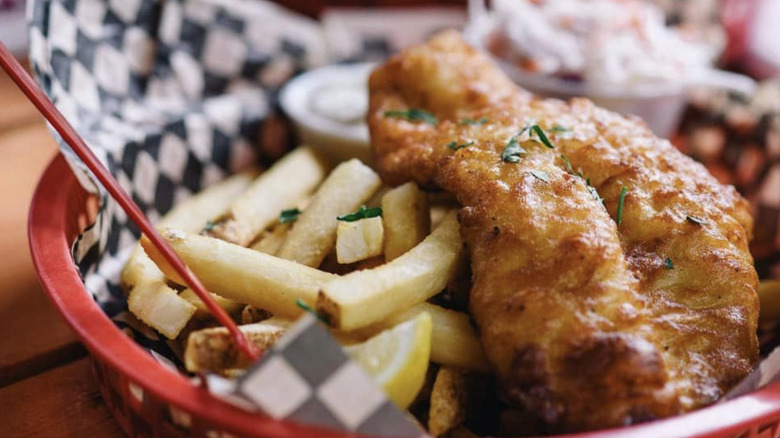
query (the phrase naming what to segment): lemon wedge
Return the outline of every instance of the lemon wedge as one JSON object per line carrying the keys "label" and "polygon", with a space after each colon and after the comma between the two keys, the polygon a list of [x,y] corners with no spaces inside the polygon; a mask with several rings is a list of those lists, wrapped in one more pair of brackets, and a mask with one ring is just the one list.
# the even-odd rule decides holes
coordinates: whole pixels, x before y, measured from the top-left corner
{"label": "lemon wedge", "polygon": [[401,409],[406,409],[414,400],[423,385],[430,359],[432,327],[432,318],[427,312],[423,312],[413,319],[397,325],[390,329],[382,332],[362,343],[345,347],[347,354],[354,360],[364,367],[368,373],[375,377],[383,388],[386,395]]}

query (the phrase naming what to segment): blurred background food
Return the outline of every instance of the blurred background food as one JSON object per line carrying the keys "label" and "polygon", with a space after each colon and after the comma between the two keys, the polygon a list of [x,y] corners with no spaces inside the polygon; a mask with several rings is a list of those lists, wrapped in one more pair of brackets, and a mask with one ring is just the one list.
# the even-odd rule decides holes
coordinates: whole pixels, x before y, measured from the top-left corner
{"label": "blurred background food", "polygon": [[708,85],[748,94],[754,92],[755,84],[750,78],[716,69],[713,64],[725,47],[725,32],[719,25],[668,23],[663,8],[649,1],[580,0],[538,1],[494,0],[488,3],[474,0],[469,3],[469,23],[464,32],[468,41],[492,54],[501,67],[520,85],[539,94],[566,99],[585,95],[601,106],[623,113],[635,114],[643,118],[658,136],[668,137],[675,129],[686,100],[686,94],[693,86]]}
{"label": "blurred background food", "polygon": [[649,2],[618,2],[610,0],[563,0],[537,3],[511,0],[494,0],[490,9],[474,1],[469,29],[474,44],[478,44],[503,61],[511,64],[525,73],[552,76],[574,83],[586,83],[585,91],[595,87],[606,87],[612,90],[629,90],[634,86],[672,82],[707,68],[724,47],[723,29],[694,27],[688,33],[683,26],[668,26],[661,8]]}

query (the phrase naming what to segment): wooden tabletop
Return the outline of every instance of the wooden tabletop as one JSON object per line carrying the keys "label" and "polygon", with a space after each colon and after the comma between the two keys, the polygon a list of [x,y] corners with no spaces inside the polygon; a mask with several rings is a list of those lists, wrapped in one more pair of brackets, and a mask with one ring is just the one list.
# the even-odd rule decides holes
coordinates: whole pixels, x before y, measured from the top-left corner
{"label": "wooden tabletop", "polygon": [[42,291],[32,265],[27,242],[27,216],[30,200],[36,184],[45,167],[56,154],[56,146],[41,118],[5,74],[0,71],[0,230],[0,253],[3,259],[0,265],[0,437],[122,437],[122,432],[103,403],[92,375],[86,353]]}

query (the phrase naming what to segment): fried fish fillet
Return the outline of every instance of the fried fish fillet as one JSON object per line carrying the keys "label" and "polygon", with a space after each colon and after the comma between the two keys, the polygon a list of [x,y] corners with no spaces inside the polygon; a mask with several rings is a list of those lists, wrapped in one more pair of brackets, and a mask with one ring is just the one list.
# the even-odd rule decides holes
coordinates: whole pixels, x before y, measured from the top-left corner
{"label": "fried fish fillet", "polygon": [[565,432],[626,425],[677,414],[713,403],[751,370],[757,358],[758,280],[748,248],[752,222],[746,201],[731,187],[720,185],[704,168],[652,134],[643,122],[598,108],[584,98],[568,102],[538,98],[514,85],[483,55],[464,43],[457,32],[444,32],[423,45],[409,48],[377,69],[371,76],[369,124],[377,165],[384,180],[396,185],[410,180],[453,193],[461,204],[461,233],[471,255],[473,281],[469,304],[487,355],[499,379],[505,400],[524,409],[542,428],[539,432]]}

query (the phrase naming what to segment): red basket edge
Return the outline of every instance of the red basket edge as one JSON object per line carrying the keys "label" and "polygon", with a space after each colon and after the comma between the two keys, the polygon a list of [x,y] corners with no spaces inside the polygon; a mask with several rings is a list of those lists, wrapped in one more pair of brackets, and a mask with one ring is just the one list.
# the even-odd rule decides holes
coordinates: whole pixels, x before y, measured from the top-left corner
{"label": "red basket edge", "polygon": [[306,433],[324,437],[344,437],[342,433],[272,419],[268,417],[243,411],[210,395],[184,377],[161,366],[145,351],[115,326],[86,292],[70,255],[70,243],[75,235],[68,236],[68,231],[73,232],[73,225],[68,223],[68,202],[72,196],[87,197],[63,157],[59,154],[47,167],[34,192],[28,220],[28,236],[33,263],[43,287],[53,304],[95,359],[114,369],[150,394],[196,417],[205,419],[218,430],[225,430],[243,435],[281,438],[302,436]]}
{"label": "red basket edge", "polygon": [[[58,154],[47,167],[34,192],[28,220],[28,236],[33,263],[43,287],[53,304],[95,359],[109,367],[153,396],[188,413],[216,429],[247,436],[278,438],[309,436],[332,437],[357,437],[358,435],[345,433],[278,420],[244,411],[218,399],[192,384],[188,379],[159,365],[153,358],[120,330],[98,307],[86,291],[71,258],[70,245],[77,232],[68,213],[69,200],[75,196],[86,197],[64,158]],[[685,415],[626,428],[569,435],[570,438],[656,437],[669,436],[685,437],[760,436],[780,437],[780,382],[776,382],[756,392]]]}

